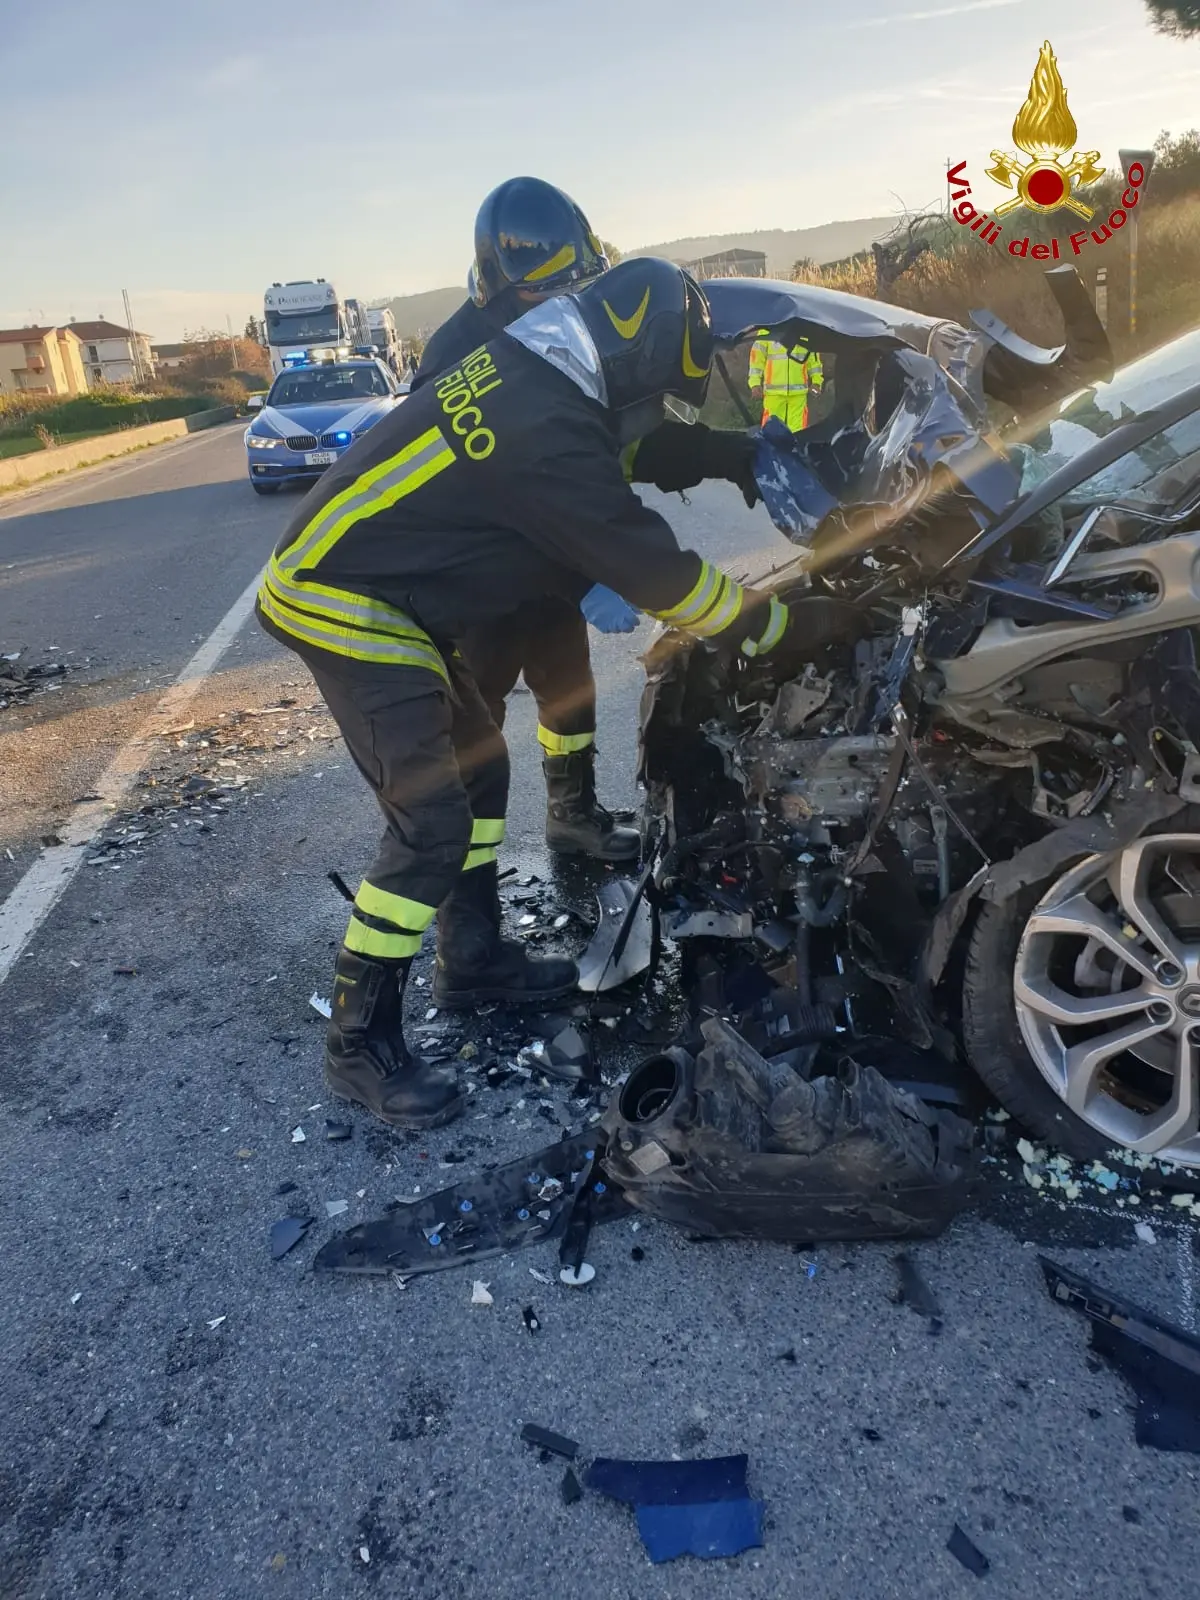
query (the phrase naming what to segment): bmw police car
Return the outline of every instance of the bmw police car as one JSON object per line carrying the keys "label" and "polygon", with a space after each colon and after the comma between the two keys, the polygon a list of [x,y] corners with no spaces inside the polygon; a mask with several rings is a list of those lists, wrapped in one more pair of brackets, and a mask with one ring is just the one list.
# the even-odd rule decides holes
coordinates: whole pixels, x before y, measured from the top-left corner
{"label": "bmw police car", "polygon": [[244,434],[250,482],[257,494],[273,493],[284,483],[310,483],[335,462],[346,448],[405,398],[398,380],[381,361],[340,348],[308,351],[284,358],[286,363],[257,409],[256,416]]}

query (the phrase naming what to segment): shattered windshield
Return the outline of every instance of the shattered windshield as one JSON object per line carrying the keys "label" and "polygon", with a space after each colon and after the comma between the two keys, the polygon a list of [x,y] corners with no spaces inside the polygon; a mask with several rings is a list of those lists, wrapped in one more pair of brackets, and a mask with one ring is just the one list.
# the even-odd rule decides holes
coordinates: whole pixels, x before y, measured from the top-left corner
{"label": "shattered windshield", "polygon": [[[1057,416],[1033,442],[1040,478],[1076,459],[1119,426],[1138,418],[1200,381],[1200,329],[1119,370],[1110,381],[1089,386],[1064,400]],[[1069,493],[1073,503],[1096,504],[1133,494],[1200,453],[1200,404],[1199,408],[1083,482]],[[1200,473],[1200,459],[1194,465]]]}

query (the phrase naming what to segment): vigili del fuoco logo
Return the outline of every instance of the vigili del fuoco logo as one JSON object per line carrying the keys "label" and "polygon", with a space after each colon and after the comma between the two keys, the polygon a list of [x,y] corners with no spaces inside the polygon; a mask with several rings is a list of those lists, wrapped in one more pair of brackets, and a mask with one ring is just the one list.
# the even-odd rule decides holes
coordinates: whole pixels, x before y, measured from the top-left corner
{"label": "vigili del fuoco logo", "polygon": [[951,216],[989,246],[999,244],[1005,233],[999,219],[1026,211],[1041,215],[1066,211],[1094,225],[1071,233],[1068,238],[1031,243],[1029,235],[1008,237],[1007,248],[1010,255],[1042,261],[1080,254],[1087,244],[1103,245],[1127,222],[1147,173],[1139,161],[1130,164],[1120,205],[1105,219],[1095,219],[1095,207],[1087,203],[1086,190],[1105,175],[1098,150],[1076,149],[1078,133],[1052,47],[1047,40],[1042,46],[1027,96],[1012,125],[1012,139],[1020,152],[993,150],[986,176],[1011,194],[992,208],[992,215],[966,197],[973,193],[963,160],[946,172],[953,205]]}

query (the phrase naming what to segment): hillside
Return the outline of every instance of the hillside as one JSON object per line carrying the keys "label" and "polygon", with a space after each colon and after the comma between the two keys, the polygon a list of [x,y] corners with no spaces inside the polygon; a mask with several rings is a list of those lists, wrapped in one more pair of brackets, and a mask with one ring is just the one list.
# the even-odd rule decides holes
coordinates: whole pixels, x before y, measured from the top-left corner
{"label": "hillside", "polygon": [[900,218],[886,216],[833,222],[810,228],[789,230],[775,229],[688,238],[639,247],[626,253],[637,256],[655,255],[678,261],[693,261],[726,249],[740,248],[766,252],[768,275],[787,277],[797,259],[809,258],[819,265],[835,261],[868,249],[872,242],[891,232]]}
{"label": "hillside", "polygon": [[466,298],[465,286],[434,289],[417,294],[390,299],[378,303],[390,307],[395,318],[399,337],[406,338],[425,337],[448,318]]}
{"label": "hillside", "polygon": [[[692,261],[730,247],[766,251],[768,275],[787,277],[796,261],[808,257],[819,265],[843,259],[868,248],[872,241],[890,232],[898,219],[894,217],[876,217],[834,222],[811,228],[790,230],[776,229],[681,239],[627,251],[628,255],[641,256],[656,255],[679,261]],[[426,337],[462,303],[466,290],[455,286],[382,301],[392,309],[401,338]]]}

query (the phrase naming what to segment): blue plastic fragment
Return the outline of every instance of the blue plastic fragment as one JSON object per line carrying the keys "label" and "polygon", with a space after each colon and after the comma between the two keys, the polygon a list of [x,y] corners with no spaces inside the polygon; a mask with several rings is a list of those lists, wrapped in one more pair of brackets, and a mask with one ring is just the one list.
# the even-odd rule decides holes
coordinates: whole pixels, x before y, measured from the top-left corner
{"label": "blue plastic fragment", "polygon": [[516,1213],[518,1220],[524,1221],[529,1219],[530,1213],[527,1208],[520,1208]]}
{"label": "blue plastic fragment", "polygon": [[435,1233],[428,1236],[428,1242],[431,1247],[436,1247],[441,1245],[441,1238],[440,1234]]}
{"label": "blue plastic fragment", "polygon": [[747,1499],[687,1505],[644,1505],[637,1508],[638,1530],[652,1562],[661,1563],[689,1554],[702,1559],[726,1559],[763,1544],[762,1532],[765,1502]]}
{"label": "blue plastic fragment", "polygon": [[596,1194],[601,1195],[605,1193],[608,1187],[602,1182],[597,1182],[593,1187]]}
{"label": "blue plastic fragment", "polygon": [[705,1460],[659,1462],[634,1462],[600,1458],[593,1462],[586,1475],[587,1487],[637,1508],[639,1534],[652,1561],[660,1563],[689,1553],[703,1559],[729,1558],[748,1548],[762,1545],[764,1503],[750,1499],[746,1483],[748,1456],[743,1455]]}
{"label": "blue plastic fragment", "polygon": [[470,1213],[473,1209],[472,1201],[465,1199],[460,1202],[459,1209],[461,1213]]}

